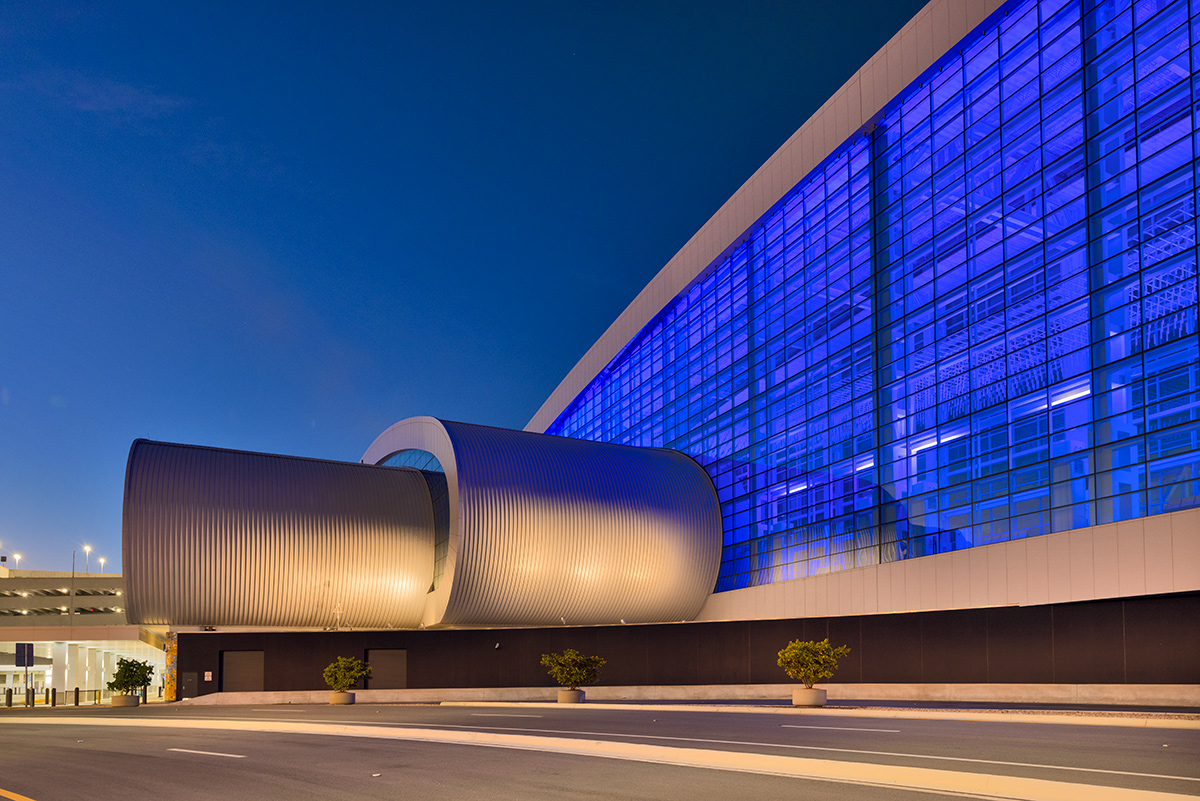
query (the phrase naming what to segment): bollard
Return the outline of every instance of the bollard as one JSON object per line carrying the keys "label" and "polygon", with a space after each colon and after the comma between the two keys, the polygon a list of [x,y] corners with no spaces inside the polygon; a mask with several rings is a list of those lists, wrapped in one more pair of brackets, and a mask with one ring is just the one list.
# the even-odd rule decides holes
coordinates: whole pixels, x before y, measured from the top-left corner
{"label": "bollard", "polygon": [[44,704],[48,706],[50,703],[50,696],[51,690],[48,688],[44,688]]}
{"label": "bollard", "polygon": [[50,703],[52,707],[57,707],[57,688],[52,688],[50,691]]}
{"label": "bollard", "polygon": [[74,690],[74,706],[79,706],[79,696],[80,690],[77,686]]}
{"label": "bollard", "polygon": [[140,701],[143,705],[147,703],[148,699],[147,693],[149,688],[144,686],[141,691],[141,697]]}
{"label": "bollard", "polygon": [[7,707],[12,707],[12,697],[13,693],[11,688],[7,688],[5,691],[5,702]]}
{"label": "bollard", "polygon": [[25,695],[25,703],[26,707],[31,708],[34,706],[34,691],[32,687],[27,687]]}

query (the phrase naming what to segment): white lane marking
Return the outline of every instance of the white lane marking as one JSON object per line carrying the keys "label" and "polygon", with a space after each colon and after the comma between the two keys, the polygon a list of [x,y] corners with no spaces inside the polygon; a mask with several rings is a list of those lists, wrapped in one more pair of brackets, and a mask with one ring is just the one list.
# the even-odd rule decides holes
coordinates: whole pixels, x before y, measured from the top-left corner
{"label": "white lane marking", "polygon": [[[484,728],[494,731],[508,731],[526,733],[542,733],[599,736],[633,739],[637,738],[730,745],[783,748],[801,750],[934,760],[1018,767],[1024,767],[1149,778],[1168,779],[1200,783],[1200,777],[1159,774],[1069,766],[1004,761],[946,756],[863,750],[778,743],[713,739],[655,735],[505,727],[483,727],[460,724],[443,724],[427,723],[418,725],[441,728],[475,729]],[[415,725],[400,723],[393,726]]]}
{"label": "white lane marking", "polygon": [[202,755],[214,756],[232,758],[246,758],[246,755],[229,754],[225,753],[196,750],[177,748],[169,748],[168,751],[178,752]]}
{"label": "white lane marking", "polygon": [[901,730],[883,729],[846,727],[828,726],[811,726],[803,725],[781,724],[781,728],[808,729],[835,730],[892,733],[899,733]]}
{"label": "white lane marking", "polygon": [[542,718],[542,715],[522,714],[482,713],[472,713],[471,716],[486,717],[498,717],[521,718]]}

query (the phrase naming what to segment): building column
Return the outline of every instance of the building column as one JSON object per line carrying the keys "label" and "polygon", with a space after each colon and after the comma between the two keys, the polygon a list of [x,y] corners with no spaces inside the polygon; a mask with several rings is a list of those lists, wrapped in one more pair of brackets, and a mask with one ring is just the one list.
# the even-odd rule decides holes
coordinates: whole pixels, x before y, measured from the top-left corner
{"label": "building column", "polygon": [[51,648],[51,671],[50,686],[61,694],[66,692],[67,684],[68,644],[61,642],[53,642]]}
{"label": "building column", "polygon": [[99,649],[95,648],[87,648],[87,656],[88,684],[87,689],[92,690],[100,689],[101,666]]}
{"label": "building column", "polygon": [[115,653],[106,651],[103,655],[103,668],[101,688],[106,692],[107,683],[111,680],[115,671],[116,657]]}
{"label": "building column", "polygon": [[77,687],[82,688],[81,682],[83,673],[80,668],[81,662],[85,657],[80,646],[73,644],[67,644],[66,686],[65,690],[69,692],[73,691]]}

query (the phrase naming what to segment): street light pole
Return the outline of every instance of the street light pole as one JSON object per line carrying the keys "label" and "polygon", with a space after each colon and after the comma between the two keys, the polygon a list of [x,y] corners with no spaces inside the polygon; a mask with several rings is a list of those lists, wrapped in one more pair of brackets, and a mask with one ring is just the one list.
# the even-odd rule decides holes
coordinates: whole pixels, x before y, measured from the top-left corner
{"label": "street light pole", "polygon": [[90,574],[90,553],[92,549],[90,545],[84,545],[85,555],[85,574]]}
{"label": "street light pole", "polygon": [[75,577],[76,555],[76,551],[72,550],[72,565],[70,591],[70,610],[69,615],[74,616],[75,614],[75,604],[74,600],[75,596]]}
{"label": "street light pole", "polygon": [[103,557],[99,557],[100,571],[103,575],[104,567],[107,559]]}

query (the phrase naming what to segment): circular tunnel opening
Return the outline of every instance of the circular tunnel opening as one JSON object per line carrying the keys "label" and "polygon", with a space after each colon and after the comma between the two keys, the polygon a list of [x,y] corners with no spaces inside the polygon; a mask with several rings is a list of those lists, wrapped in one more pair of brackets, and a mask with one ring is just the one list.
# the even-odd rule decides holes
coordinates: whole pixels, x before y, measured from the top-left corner
{"label": "circular tunnel opening", "polygon": [[434,524],[434,562],[433,577],[429,592],[435,591],[439,586],[445,570],[449,539],[449,500],[448,485],[444,469],[437,458],[430,452],[417,449],[407,449],[392,454],[377,464],[381,466],[412,469],[420,472],[425,480],[433,504]]}

